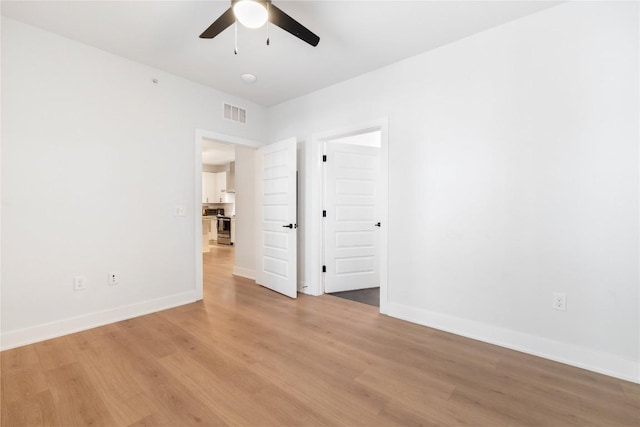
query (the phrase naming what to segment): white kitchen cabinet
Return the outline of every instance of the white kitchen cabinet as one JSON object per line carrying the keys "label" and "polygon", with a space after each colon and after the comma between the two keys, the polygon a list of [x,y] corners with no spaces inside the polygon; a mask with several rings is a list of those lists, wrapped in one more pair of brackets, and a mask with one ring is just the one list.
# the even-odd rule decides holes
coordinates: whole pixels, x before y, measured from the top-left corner
{"label": "white kitchen cabinet", "polygon": [[219,172],[215,174],[215,203],[226,203],[225,197],[226,193],[226,172]]}
{"label": "white kitchen cabinet", "polygon": [[202,172],[202,203],[233,203],[235,200],[235,194],[226,192],[227,182],[227,172]]}
{"label": "white kitchen cabinet", "polygon": [[202,182],[203,190],[203,196],[202,203],[218,203],[219,198],[215,197],[220,193],[217,193],[216,184],[216,173],[208,172],[203,172],[203,184]]}
{"label": "white kitchen cabinet", "polygon": [[227,188],[228,184],[227,177],[228,176],[226,172],[217,172],[215,177],[216,181],[216,188],[215,192],[216,196],[215,203],[235,203],[235,193],[227,193]]}

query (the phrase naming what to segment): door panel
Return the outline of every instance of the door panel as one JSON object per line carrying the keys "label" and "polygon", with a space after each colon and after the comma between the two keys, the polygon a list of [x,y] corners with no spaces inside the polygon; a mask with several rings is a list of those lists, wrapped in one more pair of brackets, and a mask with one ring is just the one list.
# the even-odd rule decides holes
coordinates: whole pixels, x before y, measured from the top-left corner
{"label": "door panel", "polygon": [[297,205],[296,182],[297,161],[296,156],[296,137],[263,147],[258,150],[256,160],[256,191],[259,221],[258,240],[257,272],[256,283],[293,298],[297,297],[297,238],[296,209]]}
{"label": "door panel", "polygon": [[379,227],[375,226],[377,219],[378,194],[379,148],[331,142],[326,142],[327,157],[325,181],[327,214],[325,221],[325,264],[327,268],[325,276],[325,293],[376,287],[380,286],[379,259]]}

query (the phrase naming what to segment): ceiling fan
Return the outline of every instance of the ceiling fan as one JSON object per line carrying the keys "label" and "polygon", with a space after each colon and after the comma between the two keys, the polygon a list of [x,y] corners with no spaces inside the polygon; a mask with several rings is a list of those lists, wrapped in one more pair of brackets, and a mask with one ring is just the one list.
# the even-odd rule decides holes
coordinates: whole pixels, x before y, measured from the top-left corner
{"label": "ceiling fan", "polygon": [[[231,7],[228,9],[205,30],[199,37],[209,39],[213,38],[237,21],[249,28],[258,28],[269,22],[279,27],[309,44],[315,47],[319,42],[319,37],[280,9],[272,4],[271,0],[231,0]],[[269,39],[267,34],[267,45],[269,45]]]}

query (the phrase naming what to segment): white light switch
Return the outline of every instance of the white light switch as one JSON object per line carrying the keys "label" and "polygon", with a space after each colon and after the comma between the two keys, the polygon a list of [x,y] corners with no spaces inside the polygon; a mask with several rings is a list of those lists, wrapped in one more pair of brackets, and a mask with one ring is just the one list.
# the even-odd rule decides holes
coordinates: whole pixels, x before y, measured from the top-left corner
{"label": "white light switch", "polygon": [[185,216],[186,214],[186,209],[185,207],[181,205],[177,205],[175,208],[175,216]]}

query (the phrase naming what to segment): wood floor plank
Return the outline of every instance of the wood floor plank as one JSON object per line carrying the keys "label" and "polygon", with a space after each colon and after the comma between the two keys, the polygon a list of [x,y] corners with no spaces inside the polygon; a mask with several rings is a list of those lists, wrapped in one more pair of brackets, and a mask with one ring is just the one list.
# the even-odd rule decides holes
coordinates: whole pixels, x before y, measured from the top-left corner
{"label": "wood floor plank", "polygon": [[628,403],[636,407],[640,408],[640,388],[635,384],[630,383],[625,381],[621,383],[626,400]]}
{"label": "wood floor plank", "polygon": [[166,416],[162,416],[162,408],[159,408],[158,404],[149,393],[144,392],[121,400],[114,396],[109,397],[107,400],[108,409],[117,426],[123,426],[134,425],[150,418],[153,417],[157,425],[170,425],[170,420]]}
{"label": "wood floor plank", "polygon": [[640,386],[635,384],[381,315],[375,307],[331,296],[312,297],[301,295],[295,301],[231,274],[234,248],[214,245],[211,253],[204,255],[204,301],[202,301],[0,353],[0,425],[9,427],[38,426],[248,426],[487,426],[640,426]]}
{"label": "wood floor plank", "polygon": [[580,415],[581,425],[606,425],[621,426],[636,427],[640,426],[640,419],[638,407],[630,404],[623,399],[607,400],[596,398],[581,398],[581,411]]}
{"label": "wood floor plank", "polygon": [[29,368],[10,375],[4,375],[1,386],[2,402],[13,402],[26,400],[30,400],[39,394],[48,390],[47,380],[42,370],[35,368]]}
{"label": "wood floor plank", "polygon": [[154,414],[146,417],[133,423],[128,425],[128,427],[175,427],[175,425],[172,421],[165,417],[158,414]]}
{"label": "wood floor plank", "polygon": [[382,366],[371,368],[361,375],[356,378],[357,383],[364,386],[374,392],[383,393],[390,398],[407,402],[412,402],[416,405],[423,405],[425,397],[437,397],[443,400],[448,400],[455,389],[455,384],[445,382],[426,374],[419,369],[394,366],[395,367]]}
{"label": "wood floor plank", "polygon": [[403,425],[434,426],[487,427],[520,425],[508,416],[477,405],[460,404],[459,402],[444,401],[434,396],[423,396],[425,402],[420,405],[398,399],[392,399],[383,409],[381,415],[392,419],[394,421],[383,425],[405,426]]}
{"label": "wood floor plank", "polygon": [[504,388],[468,387],[457,387],[449,400],[453,403],[471,404],[488,409],[497,414],[503,415],[512,419],[512,423],[518,423],[522,425],[542,425],[553,419],[554,425],[563,426],[576,426],[578,421],[576,414],[580,411],[579,402],[559,404],[555,401],[537,399],[538,395],[532,396],[532,393],[524,393],[515,387],[509,394],[503,392]]}
{"label": "wood floor plank", "polygon": [[59,419],[64,420],[70,425],[110,426],[115,424],[104,402],[92,386],[80,364],[74,362],[46,371],[48,389],[52,396],[54,405]]}
{"label": "wood floor plank", "polygon": [[175,425],[191,426],[200,425],[205,421],[210,425],[226,425],[223,421],[215,412],[215,408],[208,407],[171,372],[167,371],[159,362],[160,361],[145,350],[148,342],[138,340],[138,337],[130,333],[132,328],[124,326],[120,331],[112,332],[106,335],[116,343],[121,358],[129,361],[133,367],[133,378],[156,403],[159,413],[158,418],[166,418]]}
{"label": "wood floor plank", "polygon": [[134,367],[124,358],[120,357],[117,351],[108,348],[98,354],[87,350],[77,353],[77,360],[85,369],[85,373],[93,388],[103,401],[112,417],[118,425],[128,425],[156,412],[157,406],[148,404],[144,397],[145,391],[135,379]]}
{"label": "wood floor plank", "polygon": [[[273,424],[286,425],[323,425],[321,426],[337,425],[324,415],[322,411],[314,410],[311,405],[305,403],[291,393],[276,386],[270,386],[253,395],[252,399],[259,408],[262,413],[268,414],[276,420]],[[263,424],[260,421],[256,424]]]}
{"label": "wood floor plank", "polygon": [[[609,377],[591,372],[585,375],[585,371],[546,360],[539,361],[534,359],[529,355],[521,355],[521,361],[519,357],[505,357],[500,360],[497,371],[503,374],[522,379],[532,383],[545,383],[550,389],[568,391],[582,398],[593,398],[597,400],[617,400],[624,397],[621,380],[610,381]],[[577,375],[572,375],[573,370],[578,370]]]}
{"label": "wood floor plank", "polygon": [[5,403],[3,406],[4,411],[0,411],[0,425],[5,426],[50,426],[63,425],[58,416],[58,411],[55,407],[52,396],[49,391],[45,391],[34,396],[31,396],[27,399]]}
{"label": "wood floor plank", "polygon": [[284,352],[282,348],[276,347],[265,347],[264,352],[269,355],[253,368],[256,373],[265,378],[270,378],[273,383],[282,389],[294,392],[302,400],[330,419],[331,423],[341,425],[376,425],[377,415],[386,402],[386,398],[378,393],[372,392],[365,387],[348,378],[344,378],[336,374],[327,375],[327,370],[321,370],[319,365],[327,361],[318,361],[316,357],[303,358]]}
{"label": "wood floor plank", "polygon": [[76,362],[75,354],[69,346],[67,337],[60,337],[58,338],[45,341],[34,344],[35,349],[42,369],[46,371]]}
{"label": "wood floor plank", "polygon": [[11,375],[27,369],[35,367],[39,365],[39,360],[35,345],[30,345],[16,348],[9,351],[3,351],[0,355],[0,375]]}
{"label": "wood floor plank", "polygon": [[[162,359],[161,362],[163,366],[181,376],[184,384],[201,398],[207,406],[215,407],[220,418],[229,425],[255,425],[266,422],[272,424],[278,422],[269,415],[255,410],[255,407],[248,408],[246,402],[251,401],[252,393],[243,388],[241,384],[226,380],[207,369],[187,355],[179,354],[173,354]],[[265,388],[269,385],[265,383]]]}

